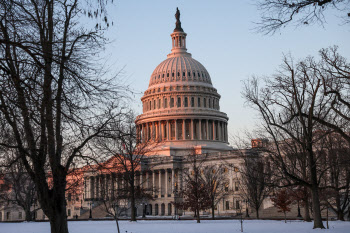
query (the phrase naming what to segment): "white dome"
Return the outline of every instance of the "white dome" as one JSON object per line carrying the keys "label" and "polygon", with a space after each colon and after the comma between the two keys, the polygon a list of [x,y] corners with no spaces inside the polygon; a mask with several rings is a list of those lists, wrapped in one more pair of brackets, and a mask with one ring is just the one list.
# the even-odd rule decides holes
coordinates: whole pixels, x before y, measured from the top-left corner
{"label": "white dome", "polygon": [[187,53],[186,55],[171,57],[165,60],[158,65],[153,72],[149,83],[149,87],[159,84],[170,83],[176,83],[180,84],[184,82],[199,82],[208,84],[212,85],[211,80],[209,73],[201,63],[194,59]]}

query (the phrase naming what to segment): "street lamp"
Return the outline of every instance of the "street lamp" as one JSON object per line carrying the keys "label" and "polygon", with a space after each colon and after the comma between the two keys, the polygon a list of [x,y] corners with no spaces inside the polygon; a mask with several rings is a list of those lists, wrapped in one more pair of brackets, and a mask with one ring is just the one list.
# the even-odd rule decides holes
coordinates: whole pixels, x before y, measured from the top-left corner
{"label": "street lamp", "polygon": [[176,219],[178,219],[177,206],[177,201],[178,191],[175,187],[174,194],[174,209],[175,207],[174,212],[175,216],[173,217]]}
{"label": "street lamp", "polygon": [[298,213],[297,217],[302,217],[300,211],[300,209],[299,200],[297,201],[298,207]]}
{"label": "street lamp", "polygon": [[91,200],[89,204],[90,206],[90,210],[88,211],[90,211],[89,215],[89,219],[92,219],[92,202]]}
{"label": "street lamp", "polygon": [[249,215],[248,206],[249,200],[245,200],[246,202],[246,217],[251,217]]}

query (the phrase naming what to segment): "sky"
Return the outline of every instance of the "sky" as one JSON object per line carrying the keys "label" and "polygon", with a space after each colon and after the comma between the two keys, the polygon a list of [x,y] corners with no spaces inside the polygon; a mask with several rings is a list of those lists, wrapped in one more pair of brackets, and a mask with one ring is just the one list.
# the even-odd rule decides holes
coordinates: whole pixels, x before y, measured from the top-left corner
{"label": "sky", "polygon": [[171,39],[170,35],[175,27],[175,16],[176,6],[180,9],[182,27],[187,34],[187,48],[192,57],[204,65],[210,74],[213,85],[221,96],[220,105],[223,112],[227,113],[229,120],[229,134],[233,135],[246,130],[252,131],[258,122],[257,113],[247,106],[241,94],[244,80],[252,76],[264,77],[275,73],[282,61],[283,54],[289,53],[297,60],[311,55],[317,57],[320,49],[335,45],[339,45],[339,52],[350,60],[350,25],[343,25],[338,13],[330,11],[325,15],[327,22],[323,25],[310,25],[306,27],[298,27],[290,26],[273,35],[265,35],[257,33],[254,29],[259,19],[259,12],[253,0],[242,0],[238,1],[228,0],[207,1],[201,0],[145,0],[118,0],[108,7],[108,19],[114,23],[105,34],[110,41],[106,47],[108,63],[112,65],[112,69],[116,72],[122,69],[121,75],[137,93],[132,104],[137,114],[142,113],[142,106],[140,98],[148,87],[150,77],[154,69],[164,60],[171,49]]}

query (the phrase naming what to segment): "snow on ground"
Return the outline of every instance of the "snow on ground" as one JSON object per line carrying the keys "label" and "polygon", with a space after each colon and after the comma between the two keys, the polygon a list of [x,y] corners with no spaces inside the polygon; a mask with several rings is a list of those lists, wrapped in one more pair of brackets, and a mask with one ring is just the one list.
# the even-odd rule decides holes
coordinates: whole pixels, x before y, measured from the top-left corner
{"label": "snow on ground", "polygon": [[[205,233],[231,233],[240,232],[240,224],[239,220],[219,220],[211,221],[209,220],[203,221],[199,224],[192,220],[173,221],[167,220],[157,221],[153,220],[145,221],[139,220],[138,222],[120,221],[120,225],[121,233]],[[284,221],[260,220],[248,220],[244,222],[244,232],[249,233],[320,233],[350,233],[350,222],[346,222],[334,221],[329,223],[331,229],[327,230],[312,230],[313,223],[310,223],[298,221],[289,221],[288,223],[284,223]],[[70,233],[117,233],[115,221],[77,221],[75,222],[69,222],[69,227]],[[50,233],[49,223],[47,222],[24,223],[0,223],[0,233]]]}

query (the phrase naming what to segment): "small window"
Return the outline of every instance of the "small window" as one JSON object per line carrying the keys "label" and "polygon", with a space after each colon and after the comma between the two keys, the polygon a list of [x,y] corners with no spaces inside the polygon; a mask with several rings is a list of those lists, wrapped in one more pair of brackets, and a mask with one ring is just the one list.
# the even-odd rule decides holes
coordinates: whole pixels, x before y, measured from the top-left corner
{"label": "small window", "polygon": [[229,201],[226,201],[226,205],[225,206],[226,210],[229,210],[230,209],[229,205]]}
{"label": "small window", "polygon": [[212,108],[211,101],[209,98],[209,108]]}
{"label": "small window", "polygon": [[200,73],[198,71],[198,77],[200,77]]}
{"label": "small window", "polygon": [[183,72],[183,76],[185,76],[185,72]]}
{"label": "small window", "polygon": [[177,102],[177,107],[181,107],[181,99],[182,98],[178,97]]}
{"label": "small window", "polygon": [[167,77],[169,77],[169,73],[167,73]]}
{"label": "small window", "polygon": [[164,98],[164,108],[167,108],[168,107],[167,98]]}
{"label": "small window", "polygon": [[189,78],[191,75],[191,73],[189,71],[188,74]]}
{"label": "small window", "polygon": [[174,106],[174,98],[171,98],[170,103],[170,108],[173,108]]}
{"label": "small window", "polygon": [[158,99],[158,107],[160,110],[161,106],[161,99]]}
{"label": "small window", "polygon": [[154,100],[153,103],[153,108],[156,109],[156,100]]}
{"label": "small window", "polygon": [[174,73],[172,73],[172,77],[174,77]]}
{"label": "small window", "polygon": [[196,76],[194,71],[193,73],[193,77],[195,77]]}
{"label": "small window", "polygon": [[240,204],[239,200],[236,200],[236,209],[240,209]]}
{"label": "small window", "polygon": [[198,107],[201,107],[201,102],[199,96],[198,99]]}
{"label": "small window", "polygon": [[180,72],[178,72],[178,76],[180,76]]}
{"label": "small window", "polygon": [[192,97],[191,100],[191,107],[194,107],[194,97]]}
{"label": "small window", "polygon": [[203,101],[204,107],[205,109],[206,107],[206,99],[205,97]]}
{"label": "small window", "polygon": [[188,107],[188,97],[185,97],[184,102],[184,107]]}
{"label": "small window", "polygon": [[229,190],[229,185],[227,184],[225,184],[225,192],[228,192]]}

